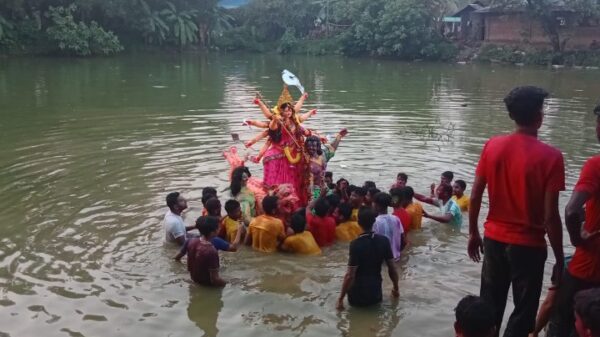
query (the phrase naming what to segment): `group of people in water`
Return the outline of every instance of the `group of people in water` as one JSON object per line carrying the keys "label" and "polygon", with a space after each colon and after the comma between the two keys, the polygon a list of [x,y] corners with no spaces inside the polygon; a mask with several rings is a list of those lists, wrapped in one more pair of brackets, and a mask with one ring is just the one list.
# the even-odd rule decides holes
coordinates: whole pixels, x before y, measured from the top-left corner
{"label": "group of people in water", "polygon": [[[512,285],[514,308],[505,329],[504,337],[537,336],[549,321],[548,336],[600,337],[600,156],[593,157],[585,165],[566,210],[566,226],[576,252],[566,268],[562,239],[562,223],[558,210],[558,196],[565,188],[564,160],[559,150],[538,140],[537,133],[542,124],[544,101],[549,93],[540,88],[526,86],[513,89],[504,100],[510,117],[516,123],[516,130],[512,134],[493,137],[485,144],[477,167],[470,197],[465,194],[465,180],[455,180],[451,171],[442,173],[439,184],[431,184],[428,195],[415,193],[408,184],[408,176],[401,172],[386,191],[381,191],[372,180],[356,187],[343,177],[335,182],[327,164],[348,132],[344,128],[331,140],[301,125],[317,111],[299,114],[307,94],[294,103],[286,86],[275,108],[270,109],[258,94],[255,100],[267,121],[243,121],[247,125],[265,129],[244,145],[250,149],[258,140],[267,139],[256,157],[240,158],[235,147],[223,153],[231,166],[229,199],[222,205],[215,188],[207,187],[202,190],[203,213],[193,226],[186,226],[181,215],[187,207],[187,200],[178,192],[167,194],[166,201],[169,210],[164,218],[165,240],[181,246],[177,260],[187,255],[188,270],[194,282],[209,286],[223,286],[227,283],[219,274],[219,251],[237,251],[242,244],[262,253],[284,252],[306,255],[317,255],[336,241],[349,242],[349,262],[336,307],[343,311],[346,297],[350,305],[362,307],[378,304],[383,298],[381,268],[385,263],[393,286],[392,297],[400,296],[396,264],[407,245],[407,233],[421,228],[424,217],[459,228],[463,222],[463,212],[468,212],[469,233],[468,254],[474,262],[483,261],[480,296],[467,296],[457,305],[455,329],[457,336],[473,337],[498,336],[503,319],[509,289]],[[536,319],[542,288],[545,261],[547,257],[546,233],[556,260],[552,280],[553,285]],[[483,194],[487,187],[489,208],[482,239],[478,223]],[[264,177],[262,181],[253,176],[246,165],[247,161],[264,163]],[[600,105],[594,111],[597,117],[597,135],[600,142]],[[421,203],[434,205],[439,211],[430,214]],[[227,215],[221,214],[223,205]]]}

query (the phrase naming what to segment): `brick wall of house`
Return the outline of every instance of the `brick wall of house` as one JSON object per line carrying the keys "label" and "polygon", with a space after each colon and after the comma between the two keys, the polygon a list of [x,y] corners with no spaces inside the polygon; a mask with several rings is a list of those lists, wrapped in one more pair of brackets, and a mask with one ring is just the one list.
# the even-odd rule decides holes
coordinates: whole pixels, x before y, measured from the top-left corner
{"label": "brick wall of house", "polygon": [[[538,45],[548,45],[549,41],[544,32],[540,23],[531,20],[525,16],[520,14],[513,14],[511,15],[490,15],[485,18],[485,41],[490,43],[503,44],[501,43],[512,44],[526,43]],[[565,29],[561,34],[561,38],[566,38],[568,41],[566,45],[567,49],[575,49],[588,48],[593,42],[600,43],[600,26],[594,27],[574,27]]]}

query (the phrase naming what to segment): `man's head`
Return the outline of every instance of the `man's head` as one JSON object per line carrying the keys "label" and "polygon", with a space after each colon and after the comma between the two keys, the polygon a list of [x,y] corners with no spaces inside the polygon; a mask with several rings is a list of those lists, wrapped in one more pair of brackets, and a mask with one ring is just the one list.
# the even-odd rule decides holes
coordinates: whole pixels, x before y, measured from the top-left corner
{"label": "man's head", "polygon": [[241,206],[240,204],[237,200],[231,199],[225,203],[225,209],[229,218],[236,221],[241,219],[242,217]]}
{"label": "man's head", "polygon": [[338,195],[334,194],[331,194],[326,196],[326,199],[329,203],[329,208],[328,215],[333,215],[337,209],[341,201],[341,199]]}
{"label": "man's head", "polygon": [[206,187],[202,190],[202,194],[201,201],[204,207],[206,207],[206,203],[209,199],[213,198],[217,198],[217,192],[215,188],[211,187]]}
{"label": "man's head", "polygon": [[454,178],[454,176],[453,172],[449,171],[446,171],[441,174],[440,183],[443,184],[451,184]]}
{"label": "man's head", "polygon": [[221,215],[221,204],[219,200],[215,197],[213,197],[206,201],[206,205],[205,207],[208,215],[211,216],[220,217]]}
{"label": "man's head", "polygon": [[598,141],[600,142],[600,104],[599,104],[595,107],[594,112],[594,113],[596,117],[596,133]]}
{"label": "man's head", "polygon": [[371,208],[369,207],[362,207],[359,209],[358,216],[358,222],[361,228],[366,232],[372,231],[372,228],[378,214]]}
{"label": "man's head", "polygon": [[167,195],[166,199],[166,203],[170,210],[174,213],[179,214],[184,210],[187,208],[187,202],[185,198],[178,192],[172,192]]}
{"label": "man's head", "polygon": [[391,206],[395,208],[402,207],[402,199],[403,197],[402,192],[403,188],[402,188],[395,187],[390,190],[390,195],[392,199]]}
{"label": "man's head", "polygon": [[441,184],[437,187],[436,192],[437,198],[444,201],[445,202],[452,197],[453,189],[451,185],[447,184]]}
{"label": "man's head", "polygon": [[212,216],[200,216],[196,221],[196,227],[199,231],[206,239],[210,239],[216,236],[219,224],[219,218]]}
{"label": "man's head", "polygon": [[344,190],[348,188],[349,186],[349,181],[343,177],[336,182],[337,188],[339,190]]}
{"label": "man's head", "polygon": [[495,325],[495,316],[492,307],[480,298],[475,296],[470,295],[465,297],[460,301],[455,309],[456,320],[454,324],[455,332],[457,337],[490,337],[494,336],[496,328]]}
{"label": "man's head", "polygon": [[338,207],[338,222],[341,223],[346,222],[350,220],[352,215],[352,206],[348,203],[340,203]]}
{"label": "man's head", "polygon": [[575,316],[576,318],[575,327],[580,337],[600,337],[600,288],[595,288],[578,292],[575,296]]}
{"label": "man's head", "polygon": [[262,203],[263,211],[268,215],[272,216],[276,215],[278,208],[278,197],[276,196],[268,196],[263,199]]}
{"label": "man's head", "polygon": [[364,187],[368,192],[368,190],[373,188],[377,188],[376,183],[372,181],[365,181],[363,185],[363,189]]}
{"label": "man's head", "polygon": [[372,200],[373,208],[379,213],[387,213],[387,210],[390,205],[391,207],[392,197],[387,193],[383,192],[379,192],[373,196],[373,202]]}
{"label": "man's head", "polygon": [[462,197],[466,188],[466,182],[462,180],[456,180],[453,185],[453,194],[457,196],[458,197]]}
{"label": "man's head", "polygon": [[365,197],[367,193],[365,189],[361,187],[355,187],[352,191],[350,195],[350,204],[351,202],[353,208],[357,208],[361,206],[364,202],[365,201]]}
{"label": "man's head", "polygon": [[397,177],[396,186],[400,188],[402,188],[406,186],[408,179],[408,178],[407,174],[403,173],[398,173]]}
{"label": "man's head", "polygon": [[293,213],[293,214],[291,218],[291,227],[294,232],[294,233],[299,234],[305,231],[306,224],[306,220],[305,213],[306,212],[305,208],[302,208]]}
{"label": "man's head", "polygon": [[544,100],[550,95],[547,91],[541,88],[532,86],[515,87],[505,98],[504,101],[510,117],[518,126],[538,129],[541,127],[543,119],[543,110]]}
{"label": "man's head", "polygon": [[333,183],[333,173],[331,171],[327,171],[326,173],[325,171],[324,180],[325,184],[330,185]]}
{"label": "man's head", "polygon": [[364,200],[365,205],[369,205],[372,204],[373,200],[373,199],[376,194],[381,192],[379,189],[375,188],[371,188],[367,190],[367,193],[365,197],[365,202]]}
{"label": "man's head", "polygon": [[325,198],[320,198],[316,200],[314,207],[314,211],[316,216],[320,217],[324,217],[328,215],[329,211],[330,205],[329,201]]}
{"label": "man's head", "polygon": [[406,207],[412,203],[414,196],[414,190],[411,186],[407,186],[402,189],[402,191],[401,206],[405,208]]}

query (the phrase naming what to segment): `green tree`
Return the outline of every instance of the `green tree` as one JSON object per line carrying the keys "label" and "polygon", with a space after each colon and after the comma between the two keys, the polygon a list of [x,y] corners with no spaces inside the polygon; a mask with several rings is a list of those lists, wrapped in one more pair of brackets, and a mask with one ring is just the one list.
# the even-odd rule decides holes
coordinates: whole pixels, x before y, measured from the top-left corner
{"label": "green tree", "polygon": [[198,41],[198,27],[195,22],[195,18],[197,14],[197,10],[178,10],[173,3],[167,2],[167,8],[160,12],[165,17],[167,22],[171,25],[171,30],[175,38],[176,43],[181,50],[185,47]]}
{"label": "green tree", "polygon": [[141,21],[141,26],[142,34],[146,43],[162,45],[168,37],[170,30],[168,25],[160,11],[154,10],[143,0],[139,0],[139,4],[141,8],[141,12],[142,16]]}

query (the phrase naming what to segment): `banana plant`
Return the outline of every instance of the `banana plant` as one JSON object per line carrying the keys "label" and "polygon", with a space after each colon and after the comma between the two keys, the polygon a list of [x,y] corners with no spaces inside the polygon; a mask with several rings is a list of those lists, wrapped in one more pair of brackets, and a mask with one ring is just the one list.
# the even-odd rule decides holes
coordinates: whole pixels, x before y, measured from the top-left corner
{"label": "banana plant", "polygon": [[142,33],[147,43],[152,44],[156,43],[156,44],[160,45],[167,39],[170,29],[159,11],[153,10],[150,7],[144,0],[138,0],[139,4],[142,10],[141,10],[143,17],[141,20],[143,27],[143,31]]}
{"label": "banana plant", "polygon": [[171,26],[174,36],[178,45],[181,49],[190,44],[197,42],[198,38],[197,34],[199,29],[195,22],[197,14],[197,10],[179,10],[170,2],[166,2],[167,8],[161,11],[161,15],[163,15]]}

